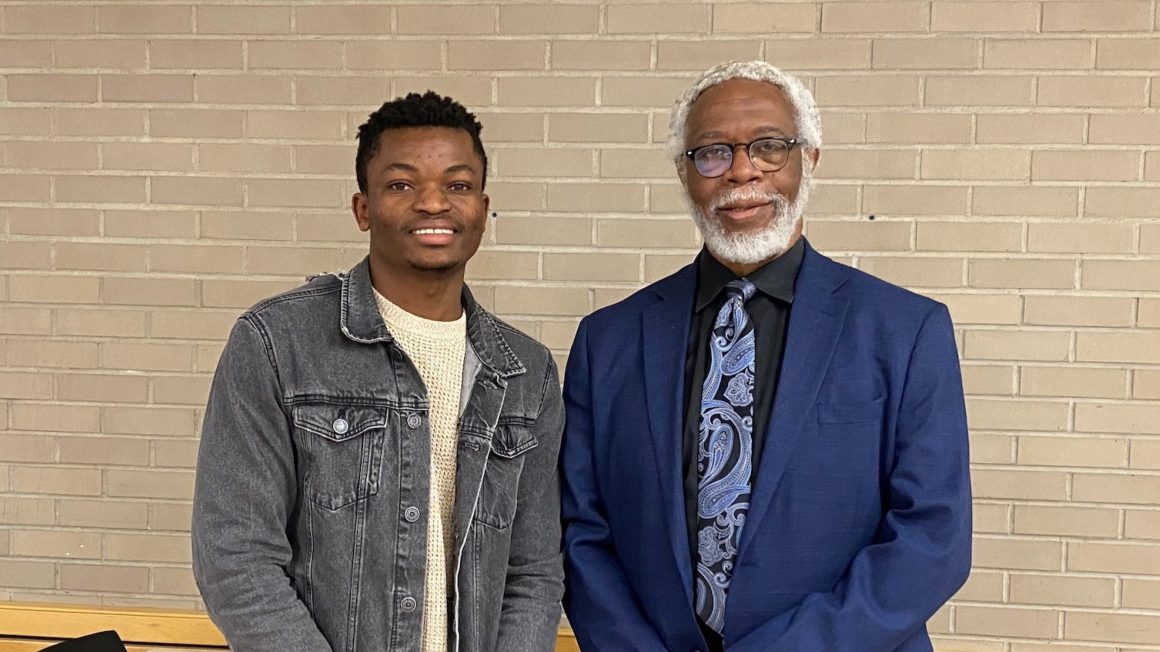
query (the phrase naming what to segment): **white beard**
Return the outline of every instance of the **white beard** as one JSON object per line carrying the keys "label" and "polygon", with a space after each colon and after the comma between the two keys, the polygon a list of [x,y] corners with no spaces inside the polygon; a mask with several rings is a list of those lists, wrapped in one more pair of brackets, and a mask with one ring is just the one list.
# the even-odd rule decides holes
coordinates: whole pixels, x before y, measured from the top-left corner
{"label": "white beard", "polygon": [[[707,211],[703,211],[692,200],[685,187],[684,197],[707,248],[713,256],[724,263],[755,264],[775,258],[786,252],[792,245],[808,201],[812,185],[811,172],[807,164],[803,168],[803,174],[795,200],[791,203],[784,195],[750,186],[729,190],[713,198]],[[770,201],[775,212],[773,222],[760,229],[749,232],[728,232],[715,216],[716,209],[734,202]]]}

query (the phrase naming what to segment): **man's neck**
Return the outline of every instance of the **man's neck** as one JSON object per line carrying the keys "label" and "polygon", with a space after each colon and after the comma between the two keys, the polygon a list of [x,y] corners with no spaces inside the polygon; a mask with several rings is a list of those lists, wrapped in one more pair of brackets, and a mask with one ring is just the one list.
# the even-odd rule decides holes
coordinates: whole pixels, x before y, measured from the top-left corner
{"label": "man's neck", "polygon": [[416,270],[412,273],[404,273],[377,265],[371,260],[370,271],[372,283],[377,292],[392,303],[409,313],[425,319],[440,321],[454,321],[462,315],[461,297],[464,278],[463,269],[444,271],[430,271]]}

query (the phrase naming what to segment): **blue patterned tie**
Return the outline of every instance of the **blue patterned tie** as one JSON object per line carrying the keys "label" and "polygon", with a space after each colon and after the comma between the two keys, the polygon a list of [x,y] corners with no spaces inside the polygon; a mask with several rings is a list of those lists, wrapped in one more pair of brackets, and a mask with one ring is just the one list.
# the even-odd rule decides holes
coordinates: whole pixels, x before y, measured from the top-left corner
{"label": "blue patterned tie", "polygon": [[743,305],[755,293],[755,286],[749,280],[741,279],[729,283],[725,290],[727,298],[715,321],[710,344],[710,359],[704,382],[701,401],[698,452],[698,556],[695,586],[695,610],[701,621],[719,634],[723,628],[725,602],[742,529],[749,506],[752,466],[753,393],[755,368],[755,349],[754,330]]}

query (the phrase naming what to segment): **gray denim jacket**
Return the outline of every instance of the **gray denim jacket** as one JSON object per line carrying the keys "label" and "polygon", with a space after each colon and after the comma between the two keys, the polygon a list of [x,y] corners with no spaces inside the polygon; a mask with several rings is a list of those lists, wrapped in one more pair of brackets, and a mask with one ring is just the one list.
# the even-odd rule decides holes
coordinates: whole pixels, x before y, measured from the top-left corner
{"label": "gray denim jacket", "polygon": [[[211,617],[237,652],[278,651],[382,652],[419,650],[424,588],[429,480],[428,398],[417,370],[391,337],[377,310],[366,259],[347,274],[320,276],[301,287],[258,304],[237,321],[218,365],[205,415],[197,471],[192,524],[194,574]],[[557,462],[563,419],[557,369],[546,348],[483,310],[464,288],[468,341],[459,431],[455,515],[456,539],[454,608],[449,649],[464,652],[553,651],[563,590]]]}

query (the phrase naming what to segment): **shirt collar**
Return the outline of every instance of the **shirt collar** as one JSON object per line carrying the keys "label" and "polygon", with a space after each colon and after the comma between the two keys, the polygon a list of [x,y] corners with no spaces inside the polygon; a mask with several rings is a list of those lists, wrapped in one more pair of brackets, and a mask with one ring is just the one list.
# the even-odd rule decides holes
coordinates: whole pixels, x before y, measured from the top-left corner
{"label": "shirt collar", "polygon": [[[746,278],[754,283],[758,291],[772,298],[788,303],[792,303],[796,278],[800,269],[804,253],[804,238],[799,238],[797,242],[785,253],[750,273]],[[696,261],[698,280],[695,309],[698,313],[708,306],[724,289],[728,283],[739,278],[735,274],[703,248]]]}

